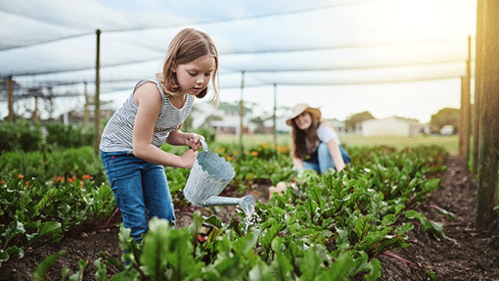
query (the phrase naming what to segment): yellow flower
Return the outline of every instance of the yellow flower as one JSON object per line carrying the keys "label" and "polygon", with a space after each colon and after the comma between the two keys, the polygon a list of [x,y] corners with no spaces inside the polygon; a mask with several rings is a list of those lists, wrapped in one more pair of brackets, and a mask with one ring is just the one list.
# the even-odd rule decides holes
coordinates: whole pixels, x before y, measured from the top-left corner
{"label": "yellow flower", "polygon": [[233,154],[234,156],[238,155],[238,151],[234,151]]}

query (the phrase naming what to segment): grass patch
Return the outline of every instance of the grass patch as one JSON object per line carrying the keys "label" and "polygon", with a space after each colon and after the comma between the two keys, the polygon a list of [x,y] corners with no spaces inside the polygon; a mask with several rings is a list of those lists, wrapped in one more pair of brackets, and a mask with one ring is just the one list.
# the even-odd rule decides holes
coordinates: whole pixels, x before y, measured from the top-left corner
{"label": "grass patch", "polygon": [[[385,145],[393,147],[399,150],[408,147],[414,147],[422,145],[437,145],[441,146],[452,155],[458,155],[459,139],[458,135],[444,136],[437,135],[429,136],[422,135],[420,136],[405,137],[399,136],[379,136],[367,137],[356,135],[340,135],[341,142],[346,146],[368,146]],[[243,135],[243,145],[252,145],[262,143],[274,143],[273,135],[269,134],[261,134],[257,135],[254,134],[250,135]],[[238,135],[217,135],[216,139],[217,142],[238,143],[240,139]],[[290,137],[289,134],[277,134],[277,145],[288,145],[290,141]]]}

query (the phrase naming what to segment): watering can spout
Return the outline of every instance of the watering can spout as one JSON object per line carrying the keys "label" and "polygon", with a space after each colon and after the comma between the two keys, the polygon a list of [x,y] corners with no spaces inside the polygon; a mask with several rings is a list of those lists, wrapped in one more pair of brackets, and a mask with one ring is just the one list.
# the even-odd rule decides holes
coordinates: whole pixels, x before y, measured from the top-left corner
{"label": "watering can spout", "polygon": [[247,196],[240,198],[225,197],[219,196],[212,196],[207,199],[206,200],[202,205],[204,206],[223,205],[239,205],[246,215],[247,215],[251,214],[254,210],[255,201],[253,197],[254,196],[248,195]]}

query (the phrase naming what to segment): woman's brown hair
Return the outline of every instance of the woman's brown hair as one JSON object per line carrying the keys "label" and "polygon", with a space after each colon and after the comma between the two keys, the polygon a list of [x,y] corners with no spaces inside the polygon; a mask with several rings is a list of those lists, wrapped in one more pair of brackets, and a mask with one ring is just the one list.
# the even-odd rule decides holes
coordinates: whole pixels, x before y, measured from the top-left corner
{"label": "woman's brown hair", "polygon": [[[212,81],[214,89],[214,94],[210,102],[215,100],[218,105],[219,99],[218,87],[215,82],[218,77],[218,53],[214,43],[210,37],[204,32],[190,28],[185,28],[175,35],[168,48],[166,58],[161,76],[161,83],[168,94],[175,95],[180,92],[180,87],[176,75],[175,70],[179,65],[189,63],[197,59],[207,55],[212,56],[215,60],[215,69],[212,75]],[[208,87],[200,92],[196,97],[201,98],[205,97],[208,91]]]}
{"label": "woman's brown hair", "polygon": [[[291,123],[292,127],[291,134],[292,143],[291,145],[291,149],[293,156],[299,159],[304,160],[309,154],[317,149],[317,144],[318,140],[317,131],[318,128],[321,123],[321,120],[317,119],[314,115],[307,112],[311,117],[312,121],[311,125],[308,129],[304,130],[299,129],[293,120]],[[309,151],[306,146],[307,140],[310,145]]]}

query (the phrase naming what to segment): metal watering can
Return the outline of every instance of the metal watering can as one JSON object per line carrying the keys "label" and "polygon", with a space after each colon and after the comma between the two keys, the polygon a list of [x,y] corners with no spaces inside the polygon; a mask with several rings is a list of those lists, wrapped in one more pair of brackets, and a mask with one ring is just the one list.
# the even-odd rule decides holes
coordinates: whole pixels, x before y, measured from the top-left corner
{"label": "metal watering can", "polygon": [[231,164],[217,154],[210,152],[206,143],[204,140],[200,140],[203,146],[203,151],[198,154],[194,164],[191,169],[190,174],[183,192],[186,199],[194,205],[202,207],[206,206],[221,205],[239,205],[242,210],[248,215],[253,212],[255,202],[254,198],[250,195],[240,198],[224,197],[218,196],[228,184],[233,179],[235,175],[234,169]]}

